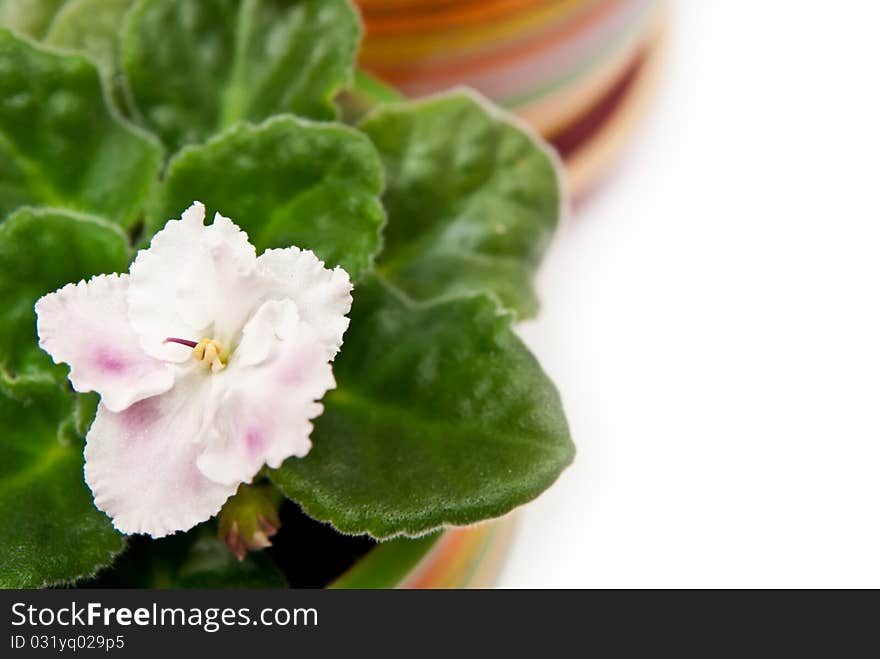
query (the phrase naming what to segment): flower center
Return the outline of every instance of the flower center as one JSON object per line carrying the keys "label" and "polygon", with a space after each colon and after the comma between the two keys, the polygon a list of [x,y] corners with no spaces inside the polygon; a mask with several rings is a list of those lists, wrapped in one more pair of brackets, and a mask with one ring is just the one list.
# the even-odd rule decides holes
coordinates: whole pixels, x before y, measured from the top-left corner
{"label": "flower center", "polygon": [[176,343],[193,348],[193,355],[196,360],[207,364],[211,366],[212,372],[217,372],[221,370],[226,366],[229,356],[229,352],[223,348],[219,342],[212,338],[205,338],[197,343],[186,339],[182,339],[174,337],[165,338],[166,343]]}

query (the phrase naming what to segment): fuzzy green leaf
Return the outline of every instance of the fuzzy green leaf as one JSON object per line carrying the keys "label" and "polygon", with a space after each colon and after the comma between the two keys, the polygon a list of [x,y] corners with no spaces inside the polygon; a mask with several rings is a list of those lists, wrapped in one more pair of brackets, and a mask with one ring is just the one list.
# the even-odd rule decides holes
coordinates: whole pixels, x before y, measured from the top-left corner
{"label": "fuzzy green leaf", "polygon": [[51,378],[60,383],[66,377],[67,367],[53,365],[51,358],[38,347],[34,304],[43,295],[70,283],[98,274],[127,271],[131,251],[124,233],[116,226],[97,218],[60,210],[24,208],[16,212],[0,225],[0,376],[0,385],[12,391],[30,381]]}
{"label": "fuzzy green leaf", "polygon": [[110,82],[110,86],[122,85],[122,81],[113,80],[118,75],[121,66],[120,57],[120,28],[135,0],[69,0],[52,22],[45,38],[45,43],[60,48],[81,52],[88,55],[97,65],[101,72]]}
{"label": "fuzzy green leaf", "polygon": [[156,132],[174,150],[187,143],[196,143],[242,119],[259,121],[279,113],[288,112],[315,119],[330,119],[336,115],[331,99],[350,78],[360,33],[358,18],[347,0],[203,0],[183,3],[178,0],[152,0],[139,2],[130,16],[123,44],[123,62],[145,124]]}
{"label": "fuzzy green leaf", "polygon": [[27,400],[16,400],[0,391],[0,421],[4,429],[0,436],[0,588],[32,588],[59,582],[67,582],[93,574],[99,568],[110,563],[123,546],[123,538],[112,527],[108,518],[94,507],[91,493],[83,481],[82,441],[75,431],[72,419],[72,396],[60,387],[50,384],[32,388]]}
{"label": "fuzzy green leaf", "polygon": [[342,265],[353,278],[370,264],[380,244],[380,230],[385,218],[379,197],[383,186],[381,164],[370,142],[360,133],[343,125],[314,123],[282,115],[257,126],[239,124],[206,144],[185,149],[170,162],[158,210],[152,214],[152,229],[156,229],[169,219],[176,217],[195,200],[203,201],[209,209],[229,217],[246,231],[259,253],[265,248],[295,246],[312,250],[330,266]]}
{"label": "fuzzy green leaf", "polygon": [[96,63],[104,81],[105,90],[110,103],[126,117],[137,118],[128,81],[121,69],[121,27],[135,0],[69,0],[55,17],[44,40],[47,45],[84,54]]}
{"label": "fuzzy green leaf", "polygon": [[284,588],[288,584],[281,572],[264,552],[251,552],[240,562],[218,538],[215,522],[208,522],[189,531],[158,540],[152,540],[143,536],[131,538],[129,547],[112,568],[99,574],[96,579],[82,585],[89,587],[118,587],[141,588]]}
{"label": "fuzzy green leaf", "polygon": [[0,29],[0,188],[0,216],[24,205],[46,205],[97,214],[127,227],[136,218],[155,180],[161,158],[159,145],[115,116],[106,106],[98,73],[94,65],[81,56],[43,50]]}
{"label": "fuzzy green leaf", "polygon": [[311,517],[330,522],[342,532],[385,538],[401,534],[419,535],[448,524],[461,525],[499,516],[537,496],[552,483],[573,457],[573,447],[557,392],[532,355],[510,329],[511,315],[500,314],[495,303],[484,295],[419,305],[409,302],[373,279],[356,289],[351,325],[333,369],[339,386],[324,398],[325,412],[317,421],[312,435],[314,447],[305,459],[288,459],[270,478]]}
{"label": "fuzzy green leaf", "polygon": [[456,92],[422,101],[390,105],[371,114],[360,126],[375,143],[386,168],[387,190],[383,200],[390,218],[385,234],[385,248],[376,265],[382,274],[412,297],[423,299],[464,292],[489,291],[521,316],[532,316],[538,308],[531,281],[558,221],[561,206],[559,173],[549,148],[473,93]]}
{"label": "fuzzy green leaf", "polygon": [[56,14],[68,0],[0,0],[0,27],[5,27],[38,40],[43,38]]}

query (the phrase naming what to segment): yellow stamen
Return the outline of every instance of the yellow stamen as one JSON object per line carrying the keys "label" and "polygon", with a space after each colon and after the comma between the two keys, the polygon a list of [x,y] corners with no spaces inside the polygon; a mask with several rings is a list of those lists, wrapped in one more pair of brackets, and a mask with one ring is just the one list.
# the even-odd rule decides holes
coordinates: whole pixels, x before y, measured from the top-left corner
{"label": "yellow stamen", "polygon": [[216,372],[224,368],[228,360],[228,354],[216,340],[209,338],[204,338],[193,349],[193,355],[196,360],[205,362],[211,365],[212,371]]}

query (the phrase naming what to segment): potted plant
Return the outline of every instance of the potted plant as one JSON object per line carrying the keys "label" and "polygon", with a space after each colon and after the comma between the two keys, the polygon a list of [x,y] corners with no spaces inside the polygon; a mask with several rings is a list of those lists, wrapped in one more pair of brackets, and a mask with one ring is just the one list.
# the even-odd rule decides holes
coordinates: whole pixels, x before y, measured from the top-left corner
{"label": "potted plant", "polygon": [[480,584],[510,521],[505,516],[549,487],[573,457],[573,447],[556,389],[511,328],[538,311],[531,281],[564,206],[555,156],[538,138],[473,91],[459,89],[416,101],[399,100],[353,70],[361,30],[357,14],[345,0],[260,1],[92,0],[6,0],[0,8],[0,287],[0,410],[6,431],[0,437],[0,586],[114,585],[147,587],[418,586]]}

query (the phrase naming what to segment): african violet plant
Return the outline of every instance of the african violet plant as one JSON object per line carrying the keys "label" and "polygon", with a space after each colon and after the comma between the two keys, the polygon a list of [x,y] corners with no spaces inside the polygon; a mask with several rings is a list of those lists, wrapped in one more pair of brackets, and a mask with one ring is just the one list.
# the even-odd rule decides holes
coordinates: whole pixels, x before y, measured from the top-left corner
{"label": "african violet plant", "polygon": [[[562,207],[555,159],[534,137],[471,92],[457,91],[428,99],[381,104],[352,126],[334,102],[351,83],[360,30],[356,11],[344,0],[0,0],[0,184],[0,420],[0,586],[33,587],[102,578],[131,585],[157,585],[145,574],[162,574],[167,585],[283,585],[279,570],[261,549],[284,523],[278,509],[289,499],[310,518],[332,525],[334,535],[362,535],[381,540],[499,517],[543,492],[572,459],[573,450],[557,392],[510,326],[537,311],[531,280]],[[286,539],[285,546],[310,544],[309,532]],[[215,217],[205,226],[205,206]]]}

